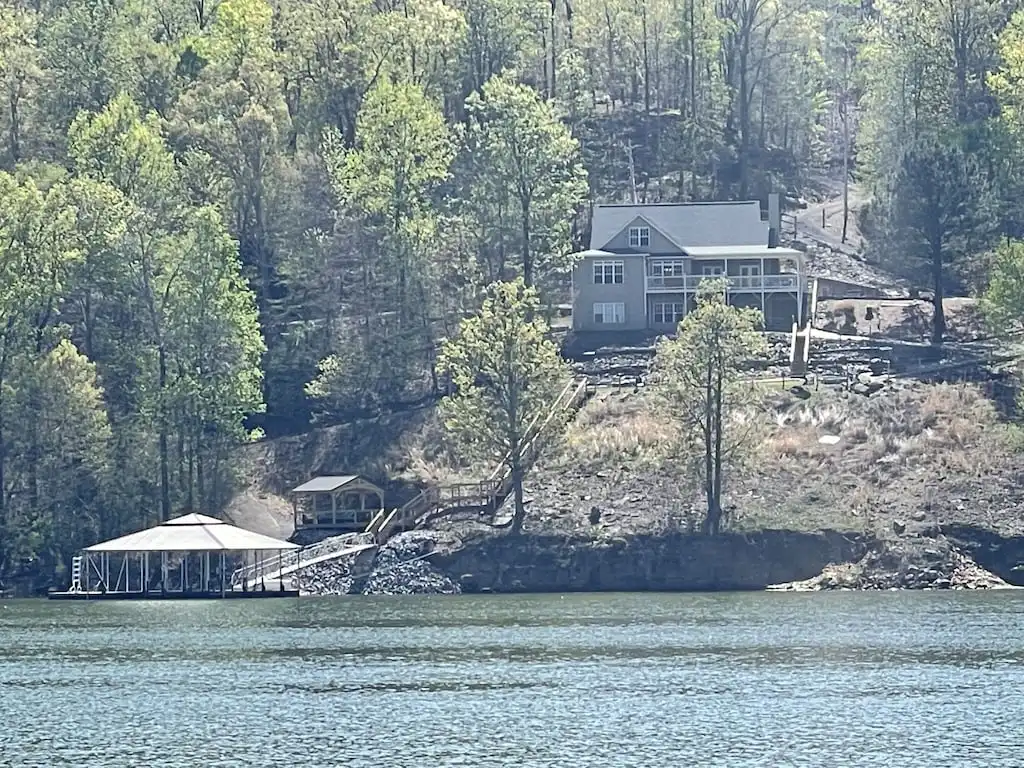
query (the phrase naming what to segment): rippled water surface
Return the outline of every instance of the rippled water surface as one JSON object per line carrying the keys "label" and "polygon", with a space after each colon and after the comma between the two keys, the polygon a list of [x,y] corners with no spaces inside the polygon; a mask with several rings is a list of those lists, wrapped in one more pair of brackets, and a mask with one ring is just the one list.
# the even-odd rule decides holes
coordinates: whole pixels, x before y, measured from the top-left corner
{"label": "rippled water surface", "polygon": [[488,596],[449,598],[336,598],[232,602],[63,604],[38,601],[0,601],[0,765],[7,766],[512,766],[645,766],[1024,766],[1024,594],[1003,593]]}

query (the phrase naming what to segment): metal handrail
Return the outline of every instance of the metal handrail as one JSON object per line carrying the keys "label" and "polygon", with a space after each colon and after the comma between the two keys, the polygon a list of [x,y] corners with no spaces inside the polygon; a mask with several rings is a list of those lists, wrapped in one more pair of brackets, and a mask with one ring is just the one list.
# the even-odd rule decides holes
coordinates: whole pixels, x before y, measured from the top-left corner
{"label": "metal handrail", "polygon": [[247,583],[252,583],[270,574],[278,575],[290,570],[298,569],[303,561],[310,561],[328,554],[332,554],[366,542],[366,532],[355,532],[325,539],[300,549],[288,550],[275,555],[238,568],[232,573],[231,582],[232,586]]}

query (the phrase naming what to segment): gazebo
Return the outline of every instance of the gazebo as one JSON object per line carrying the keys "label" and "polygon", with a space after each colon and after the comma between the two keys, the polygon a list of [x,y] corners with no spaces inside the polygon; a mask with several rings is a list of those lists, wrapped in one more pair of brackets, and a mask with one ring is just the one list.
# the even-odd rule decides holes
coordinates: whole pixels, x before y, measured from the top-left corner
{"label": "gazebo", "polygon": [[[234,587],[229,569],[249,560],[255,564],[254,572],[273,573],[272,568],[258,568],[257,559],[281,561],[282,551],[300,549],[299,545],[246,530],[209,516],[193,513],[169,520],[154,527],[87,547],[73,560],[70,588],[65,592],[50,592],[51,599],[169,599],[291,597],[299,595],[296,590],[286,590],[278,567],[278,589],[270,588],[261,580],[250,587],[246,580]],[[271,551],[277,555],[266,558]]]}

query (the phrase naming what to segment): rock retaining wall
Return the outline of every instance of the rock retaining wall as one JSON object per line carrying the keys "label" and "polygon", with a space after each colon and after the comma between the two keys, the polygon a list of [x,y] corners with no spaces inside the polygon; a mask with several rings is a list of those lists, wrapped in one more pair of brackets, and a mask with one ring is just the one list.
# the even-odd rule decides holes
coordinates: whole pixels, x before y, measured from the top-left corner
{"label": "rock retaining wall", "polygon": [[587,591],[677,591],[758,590],[778,582],[810,578],[832,562],[856,560],[866,552],[866,546],[858,537],[829,532],[812,534],[783,531],[766,531],[749,535],[729,534],[713,537],[680,534],[601,540],[576,540],[550,536],[496,536],[433,558],[434,564],[458,579],[466,591],[522,592]]}

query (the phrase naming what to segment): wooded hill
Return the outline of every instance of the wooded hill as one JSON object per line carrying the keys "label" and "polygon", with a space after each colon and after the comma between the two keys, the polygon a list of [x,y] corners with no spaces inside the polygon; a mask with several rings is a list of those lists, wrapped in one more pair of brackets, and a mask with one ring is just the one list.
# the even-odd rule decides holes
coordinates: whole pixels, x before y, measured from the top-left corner
{"label": "wooded hill", "polygon": [[553,299],[573,251],[583,242],[589,201],[762,198],[771,190],[800,194],[810,174],[851,172],[873,193],[865,223],[878,258],[938,290],[993,287],[1008,324],[1017,322],[1014,271],[1024,257],[1011,239],[1022,235],[1020,109],[1024,99],[1024,18],[1013,5],[964,0],[871,3],[840,0],[160,0],[0,0],[0,576],[58,565],[81,545],[185,508],[215,512],[232,493],[230,448],[254,436],[302,431],[315,419],[344,419],[430,396],[436,343],[478,305],[484,284],[519,274]]}

